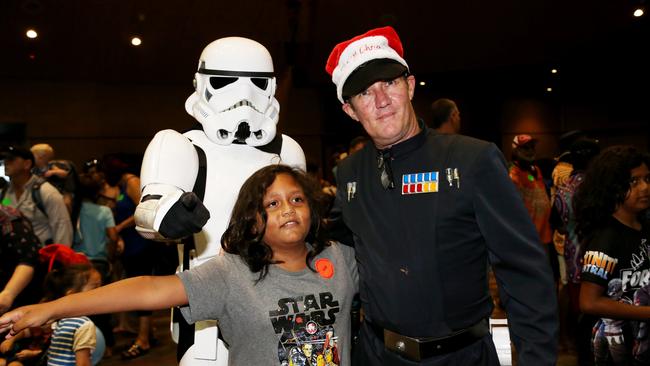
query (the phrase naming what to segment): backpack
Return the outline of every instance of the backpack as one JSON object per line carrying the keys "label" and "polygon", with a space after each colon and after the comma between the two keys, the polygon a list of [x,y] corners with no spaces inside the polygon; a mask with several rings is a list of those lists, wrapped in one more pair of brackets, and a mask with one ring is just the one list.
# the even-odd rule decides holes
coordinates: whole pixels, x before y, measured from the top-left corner
{"label": "backpack", "polygon": [[[36,175],[35,181],[31,189],[31,194],[32,200],[38,209],[47,217],[48,217],[43,201],[40,190],[43,183],[47,181],[43,178]],[[7,184],[2,190],[0,196],[0,201],[4,200],[9,184]],[[2,204],[4,205],[4,201]]]}

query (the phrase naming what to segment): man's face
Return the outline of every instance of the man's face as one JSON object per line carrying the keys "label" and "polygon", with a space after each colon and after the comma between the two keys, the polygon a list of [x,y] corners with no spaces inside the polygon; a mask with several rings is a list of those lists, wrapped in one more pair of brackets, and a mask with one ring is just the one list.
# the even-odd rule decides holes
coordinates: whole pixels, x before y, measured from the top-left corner
{"label": "man's face", "polygon": [[460,126],[461,121],[460,114],[459,110],[455,107],[451,114],[451,121],[452,129],[453,127],[455,133],[459,133],[460,132],[461,124]]}
{"label": "man's face", "polygon": [[411,75],[407,77],[401,76],[393,80],[376,82],[360,93],[350,98],[343,106],[343,110],[353,119],[360,122],[379,150],[388,147],[405,140],[417,134],[419,129],[411,101],[414,94],[415,78]]}
{"label": "man's face", "polygon": [[27,160],[20,157],[9,157],[4,160],[5,166],[5,174],[11,178],[25,174],[29,174],[30,170],[31,170],[32,164],[31,160]]}
{"label": "man's face", "polygon": [[521,161],[528,162],[534,162],[536,155],[535,146],[535,142],[529,142],[514,149],[514,151],[517,159]]}

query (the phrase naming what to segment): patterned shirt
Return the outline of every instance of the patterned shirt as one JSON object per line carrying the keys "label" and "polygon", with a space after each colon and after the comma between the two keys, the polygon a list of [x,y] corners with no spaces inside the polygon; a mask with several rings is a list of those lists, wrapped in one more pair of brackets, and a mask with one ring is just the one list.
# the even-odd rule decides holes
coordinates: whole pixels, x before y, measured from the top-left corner
{"label": "patterned shirt", "polygon": [[510,168],[509,173],[511,179],[521,194],[526,208],[536,228],[542,243],[550,243],[552,239],[550,223],[551,205],[543,180],[540,169],[535,168],[535,173],[531,173],[513,164]]}
{"label": "patterned shirt", "polygon": [[48,360],[47,366],[72,366],[76,365],[76,352],[80,350],[90,348],[92,352],[96,345],[96,333],[94,324],[88,317],[78,317],[74,318],[63,318],[52,325],[53,331],[50,345],[47,356]]}

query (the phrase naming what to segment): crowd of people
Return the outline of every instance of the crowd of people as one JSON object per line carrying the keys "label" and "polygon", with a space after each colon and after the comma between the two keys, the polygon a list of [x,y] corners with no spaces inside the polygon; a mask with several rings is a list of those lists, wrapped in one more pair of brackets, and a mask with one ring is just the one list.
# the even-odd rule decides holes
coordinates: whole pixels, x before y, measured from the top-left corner
{"label": "crowd of people", "polygon": [[[2,260],[0,284],[0,313],[22,305],[32,304],[47,299],[47,293],[60,283],[51,279],[60,277],[74,285],[80,282],[65,274],[67,261],[56,259],[61,268],[48,269],[42,262],[43,248],[51,246],[65,246],[78,253],[82,253],[88,261],[87,265],[97,273],[96,286],[131,276],[173,273],[177,262],[175,248],[153,243],[144,239],[135,232],[133,214],[140,197],[139,181],[126,162],[116,154],[107,155],[103,160],[89,159],[79,172],[70,160],[54,160],[54,150],[49,144],[37,144],[29,148],[14,146],[5,147],[1,153],[8,181],[2,191],[2,218],[3,232],[0,254]],[[116,314],[115,319],[109,314],[91,317],[84,329],[92,325],[91,330],[98,328],[105,346],[101,347],[103,354],[110,356],[115,343],[114,332],[130,332],[135,336],[132,345],[121,355],[125,359],[135,358],[151,348],[152,329],[149,314],[137,312],[138,324],[134,328],[131,313]],[[37,363],[43,352],[25,352],[36,343],[18,340],[31,338],[29,330],[0,348],[0,358],[13,365]],[[89,341],[78,348],[86,352],[95,346],[95,335],[89,332]],[[52,339],[40,336],[42,347],[51,344]],[[90,273],[86,268],[84,276]]]}
{"label": "crowd of people", "polygon": [[[558,349],[576,351],[580,365],[621,365],[650,363],[650,253],[648,215],[650,204],[650,156],[631,146],[601,147],[597,140],[580,131],[564,134],[553,171],[540,167],[536,152],[537,139],[526,133],[514,136],[510,163],[495,144],[461,135],[459,105],[447,98],[433,102],[434,121],[425,121],[417,117],[412,103],[416,82],[403,55],[403,45],[394,29],[383,26],[335,45],[326,64],[344,113],[362,125],[368,136],[353,139],[347,152],[339,157],[331,185],[295,167],[275,163],[257,170],[242,185],[221,241],[222,254],[177,275],[158,276],[155,252],[170,246],[145,240],[135,230],[134,210],[141,201],[140,180],[117,155],[89,161],[78,175],[72,163],[53,160],[53,149],[40,143],[30,150],[12,146],[2,154],[10,181],[2,193],[0,267],[0,331],[11,337],[0,346],[0,364],[17,366],[45,358],[52,364],[63,358],[80,365],[90,364],[96,344],[95,323],[111,348],[112,321],[97,315],[137,310],[138,326],[135,342],[121,355],[125,360],[141,356],[152,346],[150,311],[176,306],[189,323],[218,318],[220,331],[229,346],[229,364],[332,365],[499,365],[499,358],[487,323],[495,306],[488,288],[488,276],[495,277],[519,365],[556,365]],[[89,263],[57,267],[45,275],[45,293],[38,289],[39,249],[48,244],[62,244],[86,255]],[[107,285],[116,271],[118,257],[126,278]],[[61,339],[66,330],[75,337]]]}

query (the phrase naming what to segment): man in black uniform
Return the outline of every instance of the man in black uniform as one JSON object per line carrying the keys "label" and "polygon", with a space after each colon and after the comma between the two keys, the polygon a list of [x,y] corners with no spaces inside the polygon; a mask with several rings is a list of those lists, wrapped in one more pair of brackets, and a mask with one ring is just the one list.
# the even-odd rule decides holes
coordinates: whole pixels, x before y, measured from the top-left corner
{"label": "man in black uniform", "polygon": [[361,123],[373,142],[341,163],[338,169],[338,187],[334,214],[342,214],[343,221],[353,233],[360,274],[360,293],[366,319],[360,333],[358,363],[362,365],[499,365],[487,324],[493,305],[489,294],[487,274],[488,259],[495,272],[502,301],[508,315],[511,337],[517,350],[519,365],[555,365],[557,354],[557,329],[556,300],[552,275],[536,232],[519,196],[508,176],[504,157],[494,144],[464,136],[437,134],[416,117],[411,103],[416,81],[409,73],[399,38],[391,27],[373,30],[335,46],[325,68],[331,75],[344,111],[353,119]]}

